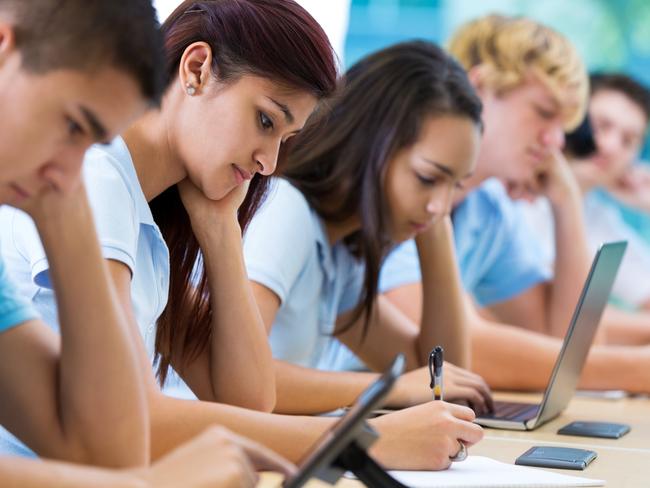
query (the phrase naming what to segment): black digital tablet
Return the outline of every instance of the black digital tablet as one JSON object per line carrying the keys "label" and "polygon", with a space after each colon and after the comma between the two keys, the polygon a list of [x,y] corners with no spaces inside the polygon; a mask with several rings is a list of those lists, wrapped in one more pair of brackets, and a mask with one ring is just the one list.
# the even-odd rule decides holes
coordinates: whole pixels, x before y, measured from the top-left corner
{"label": "black digital tablet", "polygon": [[354,404],[336,424],[318,439],[310,450],[299,463],[296,475],[286,479],[283,485],[284,488],[300,488],[310,479],[315,477],[332,483],[332,465],[341,452],[349,446],[364,427],[365,420],[373,410],[380,408],[396,380],[402,373],[405,367],[405,357],[399,353],[385,372],[358,397]]}

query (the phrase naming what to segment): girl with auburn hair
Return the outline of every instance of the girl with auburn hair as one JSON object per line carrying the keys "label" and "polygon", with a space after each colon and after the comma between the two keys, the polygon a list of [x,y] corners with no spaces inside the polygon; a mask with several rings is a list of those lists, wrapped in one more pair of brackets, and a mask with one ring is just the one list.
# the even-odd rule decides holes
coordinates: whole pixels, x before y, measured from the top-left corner
{"label": "girl with auburn hair", "polygon": [[[149,358],[156,360],[162,384],[171,365],[199,398],[269,411],[275,404],[271,356],[263,326],[246,275],[242,252],[242,231],[263,196],[267,177],[275,170],[282,145],[301,129],[319,101],[336,90],[336,68],[333,52],[322,29],[304,9],[291,0],[216,0],[183,2],[162,25],[169,83],[160,111],[150,111],[107,147],[93,147],[84,162],[104,252],[125,309],[139,327]],[[14,234],[24,233],[24,222],[17,218],[12,225]],[[48,268],[38,269],[35,284],[42,284]],[[51,292],[36,301],[43,306],[52,300]],[[28,253],[31,263],[38,259],[33,250]],[[200,249],[202,258],[195,268]]]}
{"label": "girl with auburn hair", "polygon": [[[265,193],[266,177],[275,170],[283,143],[299,132],[320,101],[335,91],[337,73],[333,51],[323,30],[303,8],[291,0],[184,1],[161,26],[165,41],[168,84],[160,110],[149,112],[108,146],[94,146],[85,157],[85,176],[103,251],[124,310],[145,341],[139,339],[142,367],[150,368],[155,355],[162,383],[172,365],[200,399],[223,402],[259,410],[272,410],[275,400],[272,360],[263,325],[247,279],[242,252],[242,231]],[[8,215],[6,242],[14,275],[28,269],[26,287],[38,287],[40,292],[29,295],[51,325],[57,324],[55,303],[48,277],[48,264],[30,222],[21,215]],[[200,266],[194,266],[201,249]]]}
{"label": "girl with auburn hair", "polygon": [[[336,359],[339,339],[375,370],[384,369],[398,352],[405,353],[410,371],[400,378],[386,403],[400,408],[430,401],[428,354],[440,340],[454,360],[466,365],[469,349],[464,332],[463,297],[454,257],[449,214],[454,188],[472,172],[478,151],[481,129],[481,105],[461,67],[433,43],[412,42],[393,46],[366,57],[348,71],[339,97],[296,140],[275,190],[250,224],[244,244],[247,268],[276,359],[277,411],[294,414],[324,412],[351,404],[356,396],[376,378],[376,373],[338,371]],[[427,291],[422,331],[412,335],[413,326],[376,295],[381,262],[393,246],[416,235]],[[471,410],[437,402],[437,415],[447,414],[456,421],[447,431],[440,459],[447,460],[458,451],[458,441],[469,445],[481,439],[481,429],[469,422],[474,418]],[[445,395],[450,399],[469,401],[478,412],[490,409],[490,391],[481,378],[449,365]]]}
{"label": "girl with auburn hair", "polygon": [[[334,91],[336,74],[333,55],[325,34],[312,18],[292,0],[184,1],[163,25],[168,51],[169,86],[159,111],[146,115],[109,146],[94,146],[86,156],[84,171],[103,252],[121,304],[128,317],[145,376],[152,435],[152,458],[157,460],[216,423],[262,443],[292,461],[298,461],[321,435],[337,421],[331,418],[280,415],[246,409],[226,403],[270,410],[274,406],[275,384],[267,338],[244,268],[241,245],[242,228],[258,203],[265,182],[261,175],[271,174],[282,151],[282,144],[300,130],[320,99]],[[448,463],[448,456],[442,455],[447,433],[457,420],[441,412],[434,402],[370,420],[381,436],[371,450],[379,462],[394,469],[432,469]],[[5,214],[0,228],[7,266],[49,324],[56,324],[54,301],[47,279],[47,264],[31,225],[20,214]],[[167,360],[201,399],[223,402],[183,400],[163,395],[155,382],[150,360],[157,351],[164,376]],[[255,468],[280,469],[279,465],[236,442],[248,454]],[[195,269],[195,255],[200,246],[203,260]],[[206,455],[213,455],[215,448],[206,447]],[[210,339],[202,343],[201,333]]]}

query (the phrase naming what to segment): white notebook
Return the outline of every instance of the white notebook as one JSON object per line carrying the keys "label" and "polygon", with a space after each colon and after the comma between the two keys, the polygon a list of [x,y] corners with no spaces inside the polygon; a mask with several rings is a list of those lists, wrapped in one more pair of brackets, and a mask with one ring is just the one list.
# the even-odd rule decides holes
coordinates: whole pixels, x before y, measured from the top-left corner
{"label": "white notebook", "polygon": [[442,471],[390,471],[391,475],[404,484],[412,488],[471,488],[475,487],[524,488],[572,487],[582,487],[605,486],[605,481],[567,475],[559,474],[541,469],[503,463],[486,457],[478,456],[469,456],[465,461],[452,464],[448,470]]}

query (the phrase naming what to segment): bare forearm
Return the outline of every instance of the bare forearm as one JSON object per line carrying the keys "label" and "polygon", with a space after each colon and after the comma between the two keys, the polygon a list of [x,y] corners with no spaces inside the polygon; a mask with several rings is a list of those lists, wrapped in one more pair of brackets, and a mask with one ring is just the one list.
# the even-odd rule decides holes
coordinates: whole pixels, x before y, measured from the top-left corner
{"label": "bare forearm", "polygon": [[275,360],[277,396],[276,412],[288,414],[311,414],[327,412],[346,406],[351,405],[358,396],[378,375],[374,373],[352,372],[330,372],[296,366],[283,361]]}
{"label": "bare forearm", "polygon": [[112,471],[84,466],[46,460],[37,461],[11,457],[13,458],[0,458],[0,484],[5,488],[146,488],[147,485],[134,476],[126,472]]}
{"label": "bare forearm", "polygon": [[[492,388],[508,390],[543,390],[546,386],[561,347],[561,340],[504,324],[490,323],[472,328],[472,346],[475,371],[484,377]],[[645,349],[621,346],[593,346],[586,362],[579,387],[589,389],[622,389],[632,392],[647,392],[650,387],[650,381],[643,376],[650,359],[649,351]]]}
{"label": "bare forearm", "polygon": [[451,222],[447,218],[434,226],[434,228],[418,236],[417,241],[422,273],[423,297],[420,332],[418,342],[418,351],[421,365],[425,365],[430,351],[437,344],[442,344],[445,350],[445,356],[447,360],[461,367],[468,368],[470,360],[470,342],[462,286],[456,263]]}
{"label": "bare forearm", "polygon": [[588,273],[590,260],[582,210],[581,195],[576,191],[566,195],[565,201],[560,204],[552,204],[554,217],[556,258],[554,268],[554,275],[547,305],[547,330],[550,335],[558,337],[563,337],[567,329],[585,279]]}
{"label": "bare forearm", "polygon": [[650,315],[647,311],[629,312],[617,309],[611,306],[607,306],[602,319],[600,327],[603,331],[605,340],[608,344],[627,345],[645,345],[650,344]]}
{"label": "bare forearm", "polygon": [[223,404],[195,401],[179,400],[159,394],[153,404],[151,414],[152,426],[152,458],[157,459],[204,431],[208,427],[214,425],[222,425],[239,434],[259,442],[294,462],[299,461],[306,451],[327,428],[333,425],[335,419],[323,417],[309,417],[271,414]]}
{"label": "bare forearm", "polygon": [[61,333],[61,356],[58,371],[59,398],[53,403],[60,405],[60,418],[64,438],[77,439],[84,452],[82,461],[113,467],[143,465],[148,457],[148,424],[146,402],[135,350],[130,340],[126,322],[123,317],[99,247],[89,206],[84,194],[67,207],[65,214],[55,218],[35,219],[49,262],[49,271],[56,293]]}
{"label": "bare forearm", "polygon": [[212,339],[210,359],[210,372],[212,388],[214,396],[211,400],[264,411],[272,411],[275,404],[275,378],[272,365],[273,359],[265,328],[248,280],[242,252],[242,243],[238,226],[224,228],[211,234],[210,238],[205,238],[202,246],[210,287],[212,311]]}

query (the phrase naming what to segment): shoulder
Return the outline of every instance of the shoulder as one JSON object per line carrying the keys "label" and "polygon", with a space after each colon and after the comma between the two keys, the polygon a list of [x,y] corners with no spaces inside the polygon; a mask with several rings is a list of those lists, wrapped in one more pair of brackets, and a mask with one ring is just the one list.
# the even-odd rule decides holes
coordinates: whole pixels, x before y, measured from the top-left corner
{"label": "shoulder", "polygon": [[503,215],[512,210],[513,204],[506,192],[502,184],[499,180],[493,178],[486,181],[467,196],[466,201],[469,206],[485,215]]}
{"label": "shoulder", "polygon": [[110,145],[95,145],[91,146],[84,157],[83,168],[84,180],[91,194],[97,191],[113,191],[122,189],[128,193],[131,199],[135,201],[135,195],[140,191],[140,187],[130,154],[123,140],[118,137]]}
{"label": "shoulder", "polygon": [[282,178],[273,177],[271,180],[270,190],[262,206],[259,211],[260,216],[265,213],[282,214],[288,217],[310,219],[312,210],[302,192],[286,180]]}

